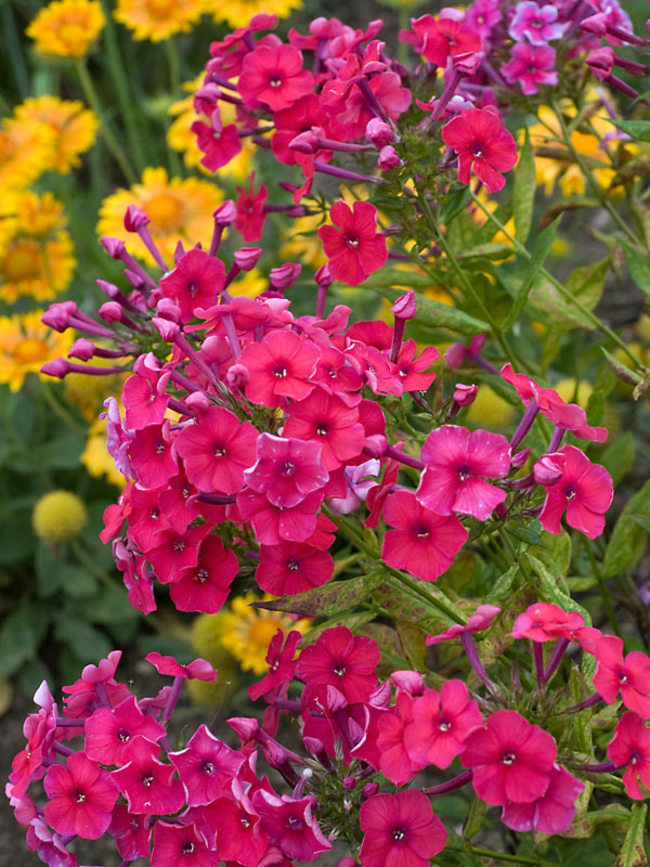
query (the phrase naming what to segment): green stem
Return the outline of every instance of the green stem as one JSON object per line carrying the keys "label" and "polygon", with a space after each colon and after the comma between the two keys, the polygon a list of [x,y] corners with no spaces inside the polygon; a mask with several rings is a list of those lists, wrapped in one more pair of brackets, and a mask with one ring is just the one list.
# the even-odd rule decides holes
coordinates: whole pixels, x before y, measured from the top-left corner
{"label": "green stem", "polygon": [[96,577],[103,583],[108,586],[114,586],[114,583],[106,573],[98,567],[94,560],[81,544],[77,538],[70,542],[71,549],[75,556],[79,561],[90,573]]}
{"label": "green stem", "polygon": [[540,865],[544,863],[540,859],[519,855],[515,855],[495,852],[484,847],[473,846],[468,840],[461,844],[455,844],[452,842],[448,842],[445,848],[452,851],[465,852],[481,856],[512,863],[535,865]]}
{"label": "green stem", "polygon": [[170,89],[175,98],[179,98],[181,90],[180,59],[176,41],[173,36],[169,36],[164,42],[169,69]]}
{"label": "green stem", "polygon": [[[445,615],[448,619],[454,623],[465,626],[467,621],[441,600],[427,591],[424,586],[418,583],[399,570],[393,568],[382,563],[383,566],[389,573],[395,579],[418,595],[430,605],[436,608]],[[438,591],[441,595],[443,591]]]}
{"label": "green stem", "polygon": [[598,583],[603,603],[609,622],[617,636],[622,637],[621,632],[615,612],[611,596],[607,587],[606,583],[594,554],[590,540],[586,536],[583,540],[584,547],[592,569]]}
{"label": "green stem", "polygon": [[76,64],[80,85],[88,103],[100,120],[100,132],[109,150],[118,164],[124,176],[130,185],[137,183],[137,176],[131,165],[126,153],[114,135],[104,117],[105,113],[95,89],[84,58],[79,58]]}
{"label": "green stem", "polygon": [[[638,370],[644,370],[643,366],[619,336],[586,307],[573,295],[567,290],[565,286],[550,273],[545,267],[541,267],[539,273],[555,287],[566,302],[578,309],[591,323],[596,328],[605,334],[621,349],[625,352]],[[470,196],[486,215],[490,221],[502,231],[509,241],[521,255],[528,260],[532,260],[532,255],[524,245],[509,232],[506,228],[484,205],[470,189]]]}
{"label": "green stem", "polygon": [[52,387],[53,383],[38,378],[41,386],[40,390],[46,401],[49,406],[55,413],[70,429],[86,438],[88,432],[87,427],[78,421],[73,415],[54,395]]}

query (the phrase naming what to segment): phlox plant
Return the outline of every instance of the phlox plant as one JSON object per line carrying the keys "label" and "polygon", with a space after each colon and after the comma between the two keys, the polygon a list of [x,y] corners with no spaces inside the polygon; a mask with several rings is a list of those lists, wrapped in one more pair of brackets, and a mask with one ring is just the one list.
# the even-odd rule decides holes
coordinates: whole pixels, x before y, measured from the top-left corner
{"label": "phlox plant", "polygon": [[[132,203],[123,218],[130,241],[103,235],[102,247],[123,271],[122,286],[99,279],[103,302],[96,311],[70,300],[53,303],[42,320],[58,333],[77,332],[67,357],[47,362],[41,372],[63,379],[73,372],[103,377],[130,372],[119,397],[106,400],[107,449],[126,484],[104,515],[103,543],[110,544],[132,606],[147,615],[167,596],[178,612],[218,613],[237,580],[277,597],[261,605],[313,620],[309,634],[278,632],[268,647],[268,674],[248,691],[262,713],[229,718],[237,748],[202,724],[189,737],[172,723],[184,679],[216,680],[211,664],[149,653],[148,660],[172,683],[146,699],[115,678],[118,650],[66,687],[62,714],[47,685],[41,686],[6,790],[31,848],[49,865],[76,865],[75,840],[113,836],[123,864],[269,867],[340,857],[339,867],[482,863],[486,857],[526,864],[565,863],[587,838],[602,863],[642,864],[649,773],[650,657],[637,647],[627,652],[607,579],[621,573],[624,587],[647,539],[648,484],[630,502],[607,541],[602,536],[624,460],[607,442],[601,399],[619,375],[640,399],[650,380],[634,350],[595,311],[614,252],[641,291],[649,292],[642,164],[625,145],[648,141],[648,121],[621,119],[642,105],[629,79],[647,74],[642,53],[647,46],[617,2],[478,2],[419,16],[400,32],[401,61],[389,57],[376,20],[362,30],[320,17],[282,41],[266,13],[212,45],[192,127],[208,171],[222,168],[250,138],[281,181],[273,196],[258,176],[214,210],[211,241],[164,255],[150,232],[148,213]],[[545,267],[563,207],[533,237],[535,156],[528,127],[543,99],[553,108],[563,158],[582,172],[597,208],[612,220],[611,255],[560,280]],[[271,212],[279,219],[323,218],[315,233],[326,259],[308,290],[301,263],[289,261],[271,269],[257,298],[237,291],[265,255],[265,222]],[[569,331],[595,331],[606,343],[599,397],[584,408],[550,387],[549,364]],[[626,206],[618,207],[570,136],[590,128],[589,90],[606,81],[600,100],[611,120],[611,145],[604,153]],[[505,434],[466,417],[488,382],[515,408],[516,421]],[[346,288],[361,286],[387,299],[385,319],[363,318],[346,301]],[[544,336],[536,343],[521,336],[538,316]],[[235,121],[223,124],[223,105],[236,105]],[[44,807],[28,790],[42,779]],[[598,587],[598,599],[572,595]],[[435,285],[448,303],[427,297]]]}

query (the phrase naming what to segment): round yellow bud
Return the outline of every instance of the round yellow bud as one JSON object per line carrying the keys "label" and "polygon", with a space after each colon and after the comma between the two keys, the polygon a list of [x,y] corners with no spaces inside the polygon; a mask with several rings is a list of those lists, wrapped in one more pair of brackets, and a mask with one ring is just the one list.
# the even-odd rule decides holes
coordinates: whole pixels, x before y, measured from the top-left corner
{"label": "round yellow bud", "polygon": [[77,536],[81,531],[86,522],[87,514],[85,506],[82,500],[71,492],[63,490],[56,490],[45,495],[37,502],[32,514],[32,525],[37,536],[43,541],[50,544],[68,541]]}
{"label": "round yellow bud", "polygon": [[195,618],[191,628],[190,640],[193,648],[199,656],[209,661],[213,666],[222,661],[224,650],[221,639],[221,614],[201,614]]}

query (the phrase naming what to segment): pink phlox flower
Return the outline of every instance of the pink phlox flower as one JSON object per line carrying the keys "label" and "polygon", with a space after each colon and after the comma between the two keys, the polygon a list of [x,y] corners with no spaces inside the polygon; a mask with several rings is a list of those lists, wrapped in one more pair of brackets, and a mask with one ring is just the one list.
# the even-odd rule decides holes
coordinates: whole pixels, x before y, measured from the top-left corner
{"label": "pink phlox flower", "polygon": [[529,831],[534,830],[544,834],[560,834],[568,830],[575,819],[576,811],[575,804],[578,797],[585,787],[583,783],[572,775],[562,766],[555,764],[550,772],[548,789],[540,798],[531,803],[507,803],[503,808],[501,818],[505,825],[515,831]]}
{"label": "pink phlox flower", "polygon": [[[607,748],[607,754],[610,760],[618,767],[626,767],[623,777],[626,793],[631,798],[637,800],[643,800],[648,797],[648,792],[650,788],[650,730],[645,726],[644,718],[633,712],[623,714],[617,723],[613,737]],[[640,783],[645,787],[642,791]]]}
{"label": "pink phlox flower", "polygon": [[426,465],[416,493],[417,500],[424,506],[439,515],[448,515],[453,512],[470,515],[481,521],[487,520],[496,506],[506,500],[506,491],[486,482],[484,478],[504,478],[510,469],[510,450],[508,441],[504,436],[483,430],[470,431],[456,425],[445,425],[430,432],[421,451],[421,457]]}
{"label": "pink phlox flower", "polygon": [[461,680],[452,679],[443,684],[439,692],[433,689],[426,689],[422,696],[415,699],[412,710],[412,722],[408,725],[404,734],[405,747],[412,760],[424,766],[428,764],[444,769],[450,765],[454,758],[462,753],[467,736],[474,729],[482,725],[483,720],[476,701],[470,700],[467,688]]}
{"label": "pink phlox flower", "polygon": [[287,108],[300,98],[311,92],[313,85],[312,73],[302,68],[303,60],[302,53],[292,45],[281,44],[273,48],[267,45],[259,45],[244,57],[242,64],[242,72],[238,81],[238,90],[246,106],[253,109],[259,108],[261,103],[276,111]]}
{"label": "pink phlox flower", "polygon": [[215,535],[209,535],[201,542],[196,566],[184,571],[180,577],[170,585],[170,596],[177,610],[208,613],[212,614],[220,611],[228,596],[231,585],[239,571],[239,563],[234,551],[225,548],[222,539]]}
{"label": "pink phlox flower", "polygon": [[289,858],[301,861],[313,861],[322,853],[331,849],[332,845],[323,834],[312,812],[316,799],[310,796],[295,799],[287,795],[278,796],[264,789],[259,789],[254,792],[251,800],[260,817],[260,825],[263,834]]}
{"label": "pink phlox flower", "polygon": [[99,839],[110,825],[112,810],[118,796],[118,791],[109,774],[92,761],[82,752],[69,755],[65,765],[55,764],[50,766],[43,782],[44,789],[49,799],[45,806],[45,819],[57,832],[63,835],[73,834],[88,839]]}
{"label": "pink phlox flower", "polygon": [[436,18],[430,14],[425,14],[416,19],[411,19],[411,30],[400,30],[399,35],[400,41],[412,44],[416,52],[422,54],[426,60],[442,68],[446,67],[448,58],[468,53],[475,53],[481,51],[481,41],[477,33],[463,22],[462,17],[458,17],[455,10],[446,9]]}
{"label": "pink phlox flower", "polygon": [[555,61],[555,50],[547,45],[533,45],[526,43],[520,42],[513,45],[511,51],[511,59],[501,67],[501,72],[510,84],[520,83],[522,92],[526,95],[531,95],[537,93],[540,85],[556,85],[558,80],[557,73],[553,69]]}
{"label": "pink phlox flower", "polygon": [[108,832],[115,840],[119,854],[125,861],[132,861],[138,858],[150,858],[151,848],[150,844],[152,831],[150,818],[145,815],[137,815],[129,812],[125,804],[116,804],[114,808],[111,823]]}
{"label": "pink phlox flower", "polygon": [[171,375],[170,371],[162,371],[159,363],[152,352],[138,357],[134,364],[134,374],[125,381],[121,397],[125,410],[126,427],[134,431],[151,424],[161,424],[164,418],[169,396],[165,392]]}
{"label": "pink phlox flower", "polygon": [[286,541],[275,545],[260,545],[260,563],[256,571],[256,580],[261,589],[275,596],[294,595],[322,585],[331,578],[334,570],[334,561],[330,553],[307,543]]}
{"label": "pink phlox flower", "polygon": [[416,358],[417,346],[415,340],[409,339],[403,342],[399,355],[395,363],[405,391],[426,391],[436,378],[436,373],[425,373],[441,355],[435,347],[426,347]]}
{"label": "pink phlox flower", "polygon": [[169,759],[176,768],[187,793],[186,803],[191,807],[207,804],[228,791],[230,782],[237,774],[244,761],[244,755],[233,750],[213,735],[206,725],[200,725],[183,750],[169,753]]}
{"label": "pink phlox flower", "polygon": [[112,551],[116,568],[123,573],[123,582],[128,592],[128,600],[131,605],[146,614],[154,612],[157,607],[153,591],[153,575],[145,558],[134,550],[133,545],[127,540],[117,539],[113,542]]}
{"label": "pink phlox flower", "polygon": [[356,511],[365,500],[369,490],[377,485],[377,478],[381,465],[377,459],[372,459],[359,464],[344,467],[343,472],[348,491],[344,498],[330,498],[329,503],[330,509],[336,514],[348,514]]}
{"label": "pink phlox flower", "polygon": [[230,124],[223,126],[219,109],[216,106],[209,116],[209,124],[200,119],[193,122],[189,130],[196,136],[197,146],[202,153],[201,164],[210,171],[214,172],[226,165],[242,150],[242,142],[239,136],[236,124]]}
{"label": "pink phlox flower", "polygon": [[233,796],[218,798],[208,805],[190,811],[192,818],[220,859],[250,867],[257,867],[269,846],[269,841],[266,835],[261,832],[259,816],[246,793],[240,790],[233,801]]}
{"label": "pink phlox flower", "polygon": [[84,667],[80,678],[74,684],[62,687],[62,692],[67,694],[64,700],[66,707],[64,712],[65,716],[77,718],[87,718],[95,708],[104,702],[98,697],[97,688],[101,683],[106,691],[106,695],[111,705],[117,704],[131,694],[126,685],[116,682],[113,677],[123,651],[111,651],[105,659],[100,660],[99,665],[89,664]]}
{"label": "pink phlox flower", "polygon": [[546,486],[546,497],[539,519],[544,529],[555,534],[561,534],[561,516],[566,511],[567,524],[593,539],[602,534],[605,523],[604,514],[611,504],[613,497],[613,483],[611,477],[605,468],[597,464],[592,464],[581,450],[571,445],[565,445],[557,452],[544,457],[553,459],[561,469],[561,475],[559,479]]}
{"label": "pink phlox flower", "polygon": [[241,187],[236,188],[239,195],[236,203],[237,207],[237,218],[235,222],[235,227],[247,243],[259,240],[262,236],[265,217],[264,206],[268,197],[268,190],[264,184],[260,184],[258,192],[254,193],[253,185],[255,172],[252,172],[249,177],[249,191]]}
{"label": "pink phlox flower", "polygon": [[126,421],[121,418],[118,404],[115,397],[109,397],[103,402],[107,412],[100,414],[100,419],[106,419],[106,449],[113,459],[117,470],[127,479],[132,478],[128,456],[128,449],[134,434],[126,425]]}
{"label": "pink phlox flower", "polygon": [[175,476],[168,479],[165,487],[161,491],[158,498],[159,508],[169,526],[178,533],[184,533],[192,522],[199,516],[206,504],[197,502],[198,491],[187,479],[184,472],[180,472]]}
{"label": "pink phlox flower", "polygon": [[488,40],[495,25],[501,21],[501,12],[499,0],[474,0],[474,2],[466,11],[465,23],[468,28],[477,34],[483,41]]}
{"label": "pink phlox flower", "polygon": [[24,792],[20,793],[17,787],[12,783],[10,779],[5,785],[5,794],[14,813],[15,820],[20,824],[26,826],[30,825],[32,819],[37,818],[37,813],[36,806],[31,796]]}
{"label": "pink phlox flower", "polygon": [[328,257],[330,272],[333,279],[355,286],[361,283],[371,274],[378,270],[385,264],[388,254],[384,235],[377,232],[377,210],[370,202],[355,201],[352,209],[341,200],[332,205],[329,213],[334,226],[322,226],[318,231],[325,253]]}
{"label": "pink phlox flower", "polygon": [[364,835],[359,857],[362,867],[429,867],[431,858],[443,850],[447,839],[447,832],[441,820],[434,814],[429,800],[422,792],[408,790],[390,794],[375,794],[361,804],[359,823]]}
{"label": "pink phlox flower", "polygon": [[376,486],[370,489],[366,497],[366,504],[370,514],[366,520],[366,526],[373,528],[377,527],[382,514],[385,502],[394,489],[400,469],[400,464],[397,460],[389,459],[384,463],[384,473],[381,482]]}
{"label": "pink phlox flower", "polygon": [[208,308],[217,303],[224,286],[225,267],[222,261],[200,249],[193,249],[186,252],[177,263],[174,269],[167,273],[160,281],[160,289],[163,296],[173,299],[179,303],[181,320],[186,323],[194,319],[196,308]]}
{"label": "pink phlox flower", "polygon": [[200,545],[204,540],[210,531],[210,527],[207,523],[188,528],[182,535],[169,529],[158,534],[155,541],[156,547],[144,552],[147,559],[151,564],[154,574],[158,581],[165,584],[179,580],[190,570],[197,566]]}
{"label": "pink phlox flower", "polygon": [[511,171],[517,160],[517,150],[516,143],[511,133],[504,127],[497,109],[491,106],[483,108],[469,108],[448,122],[442,129],[442,137],[445,144],[457,151],[459,163],[458,180],[464,184],[469,184],[472,170],[490,194],[504,188],[505,180],[501,172]]}
{"label": "pink phlox flower", "polygon": [[531,605],[521,614],[515,620],[510,636],[519,639],[527,638],[536,642],[545,642],[562,638],[574,640],[584,625],[584,617],[576,611],[566,612],[557,605],[541,601]]}
{"label": "pink phlox flower", "polygon": [[279,629],[271,640],[266,656],[266,660],[269,670],[267,675],[259,682],[250,686],[248,690],[249,697],[254,701],[263,696],[267,697],[292,679],[296,668],[296,651],[302,635],[296,630],[291,630],[285,638],[283,630]]}
{"label": "pink phlox flower", "polygon": [[156,756],[159,751],[159,747],[143,737],[134,738],[130,761],[125,766],[111,772],[112,778],[127,801],[129,811],[136,814],[156,815],[173,814],[179,811],[185,802],[185,794],[181,781],[175,778],[176,768],[172,765],[161,762]]}
{"label": "pink phlox flower", "polygon": [[597,664],[593,679],[594,688],[609,705],[616,701],[619,691],[624,705],[644,719],[650,719],[650,658],[642,651],[633,651],[623,657],[623,640],[617,636],[603,636],[596,644],[594,652]]}
{"label": "pink phlox flower", "polygon": [[159,653],[154,651],[146,655],[145,659],[155,667],[159,674],[190,679],[198,679],[203,681],[216,682],[217,678],[217,670],[213,668],[211,664],[204,659],[199,657],[186,665],[182,665],[172,656],[164,656]]}
{"label": "pink phlox flower", "polygon": [[329,684],[342,692],[348,702],[362,702],[367,700],[377,684],[377,676],[375,671],[380,655],[379,647],[373,640],[365,636],[354,636],[347,627],[339,626],[327,630],[320,635],[316,642],[303,650],[297,662],[296,673],[299,678],[310,685]]}
{"label": "pink phlox flower", "polygon": [[266,13],[258,13],[251,18],[248,24],[239,28],[228,34],[220,41],[213,41],[210,46],[211,61],[208,61],[206,72],[209,78],[212,72],[219,72],[226,78],[237,77],[241,72],[241,62],[250,49],[252,34],[265,30],[273,30],[277,23],[277,16]]}
{"label": "pink phlox flower", "polygon": [[85,724],[86,741],[85,748],[87,756],[94,761],[107,765],[122,766],[128,762],[133,738],[139,735],[155,743],[165,736],[167,730],[152,717],[142,713],[134,696],[130,696],[112,708],[101,707],[94,711]]}
{"label": "pink phlox flower", "polygon": [[379,761],[379,768],[384,776],[397,785],[402,785],[410,781],[425,765],[416,761],[408,751],[405,744],[405,730],[413,720],[413,709],[414,697],[403,691],[397,695],[395,706],[382,716],[378,722],[377,746],[380,752]]}
{"label": "pink phlox flower", "polygon": [[259,544],[273,546],[286,541],[299,542],[306,542],[317,529],[318,519],[317,513],[322,503],[323,497],[321,492],[314,492],[292,508],[286,508],[275,506],[263,495],[247,489],[237,495],[237,506],[241,520],[252,523],[256,539]]}
{"label": "pink phlox flower", "polygon": [[31,851],[35,851],[42,862],[54,867],[77,867],[78,862],[74,854],[69,851],[65,842],[59,834],[53,833],[44,820],[37,816],[30,821],[26,837],[27,846]]}
{"label": "pink phlox flower", "polygon": [[310,494],[324,486],[330,477],[322,461],[322,447],[317,442],[277,436],[264,432],[257,438],[257,462],[245,471],[244,475],[249,488],[259,493],[264,493],[271,503],[279,507],[293,507],[303,500]]}
{"label": "pink phlox flower", "polygon": [[[621,6],[618,0],[586,0],[587,4],[591,7],[598,13],[604,15],[608,26],[625,31],[630,34],[634,32],[632,22],[628,14]],[[618,45],[625,44],[625,41],[607,32],[606,37],[608,42],[612,45]],[[598,47],[599,41],[594,39],[595,44],[594,47]]]}
{"label": "pink phlox flower", "polygon": [[156,548],[158,535],[169,530],[170,526],[160,508],[159,498],[161,490],[146,490],[130,484],[124,488],[123,497],[128,500],[129,509],[128,518],[127,538],[132,545],[144,551]]}
{"label": "pink phlox flower", "polygon": [[395,528],[385,533],[382,550],[382,559],[390,566],[400,569],[404,569],[426,581],[433,581],[448,569],[457,553],[467,541],[468,533],[455,515],[440,515],[423,506],[412,491],[398,490],[387,498],[382,512],[386,523]]}
{"label": "pink phlox flower", "polygon": [[469,616],[467,624],[454,624],[449,627],[443,632],[435,636],[431,635],[427,636],[426,641],[426,646],[432,646],[457,637],[464,633],[469,633],[471,634],[487,630],[491,625],[495,618],[501,611],[500,607],[487,604],[483,604],[478,606],[475,613]]}
{"label": "pink phlox flower", "polygon": [[131,473],[139,487],[153,489],[162,487],[169,479],[178,473],[178,461],[174,444],[171,437],[169,420],[165,420],[162,425],[158,424],[153,424],[137,430],[128,448],[128,455],[130,463]]}
{"label": "pink phlox flower", "polygon": [[322,465],[330,472],[360,454],[364,445],[365,434],[363,425],[359,422],[359,408],[350,407],[337,397],[329,394],[317,386],[307,397],[291,405],[282,433],[284,437],[300,439],[322,444]]}
{"label": "pink phlox flower", "polygon": [[500,710],[488,717],[483,728],[476,729],[468,735],[460,759],[462,766],[473,769],[473,784],[477,795],[488,804],[502,806],[509,802],[520,803],[532,803],[546,793],[550,783],[550,775],[556,759],[557,746],[552,736],[537,726],[531,724],[517,712],[512,710]]}
{"label": "pink phlox flower", "polygon": [[355,362],[359,367],[365,382],[375,394],[389,394],[401,396],[405,390],[403,381],[399,374],[397,366],[390,361],[385,352],[372,345],[366,345],[356,341],[352,341],[345,350],[346,355],[353,358]]}
{"label": "pink phlox flower", "polygon": [[209,849],[204,838],[193,823],[181,825],[171,824],[159,819],[155,824],[153,830],[153,849],[151,857],[151,867],[210,867],[215,864],[216,853]]}
{"label": "pink phlox flower", "polygon": [[544,46],[550,41],[561,39],[565,29],[565,24],[558,22],[558,9],[553,4],[540,5],[534,0],[524,0],[517,4],[514,10],[514,15],[509,26],[508,33],[515,42],[520,43],[526,40],[531,44],[537,46]]}
{"label": "pink phlox flower", "polygon": [[363,379],[361,373],[361,367],[352,356],[345,354],[331,345],[322,347],[321,355],[316,367],[313,378],[320,388],[338,397],[349,406],[358,405],[362,398],[360,393],[363,386]]}
{"label": "pink phlox flower", "polygon": [[118,502],[107,506],[103,514],[104,529],[100,534],[101,541],[105,544],[115,539],[121,532],[125,522],[131,511],[128,495],[130,485],[128,483],[123,492],[119,495]]}
{"label": "pink phlox flower", "polygon": [[301,337],[293,331],[269,331],[260,342],[248,344],[244,349],[238,362],[246,367],[249,373],[249,379],[246,385],[246,396],[250,401],[269,407],[277,407],[284,404],[286,398],[296,401],[300,401],[309,395],[316,385],[311,381],[320,353],[318,346],[311,341]]}
{"label": "pink phlox flower", "polygon": [[244,470],[253,464],[258,433],[253,425],[239,420],[235,414],[219,406],[212,406],[202,414],[195,423],[183,428],[174,439],[175,448],[182,459],[187,478],[202,492],[214,492],[224,494],[234,494],[242,488],[244,483]]}
{"label": "pink phlox flower", "polygon": [[[318,96],[312,92],[295,101],[290,107],[273,113],[274,131],[271,141],[272,152],[278,161],[286,165],[300,164],[304,163],[304,154],[297,150],[289,147],[289,143],[302,133],[317,129],[321,138],[329,138],[324,127],[327,122],[326,116]],[[326,151],[319,148],[314,155],[321,161],[327,162],[331,157],[331,151]]]}

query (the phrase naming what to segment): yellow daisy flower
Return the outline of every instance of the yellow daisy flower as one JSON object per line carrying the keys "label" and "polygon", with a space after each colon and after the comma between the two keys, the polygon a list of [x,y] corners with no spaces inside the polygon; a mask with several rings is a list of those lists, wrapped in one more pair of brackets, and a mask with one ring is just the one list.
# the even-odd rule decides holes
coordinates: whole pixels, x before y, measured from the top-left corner
{"label": "yellow daisy flower", "polygon": [[41,378],[51,381],[50,377],[41,376],[39,372],[42,365],[68,353],[73,341],[73,334],[69,331],[61,334],[52,330],[41,322],[42,309],[22,315],[17,314],[10,317],[0,317],[0,384],[8,384],[11,391],[18,391],[22,386],[26,375],[31,372],[38,373]]}
{"label": "yellow daisy flower", "polygon": [[327,262],[327,257],[324,252],[322,243],[317,234],[318,227],[322,224],[321,216],[316,214],[302,217],[292,220],[288,229],[285,233],[286,240],[280,250],[281,258],[288,261],[299,261],[316,270]]}
{"label": "yellow daisy flower", "polygon": [[55,135],[51,128],[41,123],[7,118],[0,127],[0,188],[4,191],[25,189],[51,167],[55,145]]}
{"label": "yellow daisy flower", "polygon": [[62,100],[57,97],[47,95],[37,98],[30,98],[15,109],[15,116],[20,120],[44,124],[54,132],[54,151],[52,163],[50,167],[61,173],[67,173],[81,164],[79,155],[89,150],[94,141],[99,121],[93,111],[85,108],[83,102]]}
{"label": "yellow daisy flower", "polygon": [[[248,177],[252,167],[252,161],[256,148],[249,139],[243,139],[241,152],[227,164],[213,173],[204,168],[200,161],[204,155],[198,146],[195,135],[191,131],[191,126],[198,118],[193,106],[193,95],[202,87],[205,76],[203,72],[192,81],[183,83],[183,89],[192,94],[170,105],[168,112],[174,119],[167,133],[167,141],[170,147],[183,155],[183,160],[187,168],[196,169],[212,176],[228,176],[240,181]],[[224,126],[235,122],[236,108],[231,103],[221,102],[219,107]]]}
{"label": "yellow daisy flower", "polygon": [[269,287],[269,281],[256,268],[251,271],[242,273],[237,276],[236,280],[229,289],[235,296],[245,296],[251,298],[255,298],[263,292]]}
{"label": "yellow daisy flower", "polygon": [[154,42],[160,42],[177,33],[190,31],[199,20],[204,10],[204,0],[118,0],[117,7],[113,14],[115,19],[132,30],[134,39],[139,40],[149,39]]}
{"label": "yellow daisy flower", "polygon": [[230,0],[226,3],[219,0],[205,0],[204,8],[207,13],[212,15],[215,21],[220,22],[225,21],[234,28],[242,27],[248,24],[251,18],[258,13],[274,14],[281,18],[285,18],[294,10],[303,6],[302,0]]}
{"label": "yellow daisy flower", "polygon": [[26,30],[26,35],[35,40],[36,48],[39,53],[61,57],[76,58],[83,57],[107,23],[99,0],[55,0],[39,12]]}
{"label": "yellow daisy flower", "polygon": [[[88,435],[86,446],[80,458],[81,463],[85,466],[90,475],[96,478],[104,478],[119,488],[123,488],[126,483],[125,477],[116,469],[114,461],[106,447],[106,419],[96,418],[91,425]],[[102,377],[91,377],[81,374],[77,375],[86,379],[102,379]],[[68,374],[64,381],[65,385],[72,374]]]}
{"label": "yellow daisy flower", "polygon": [[173,260],[173,254],[179,240],[188,248],[199,242],[207,249],[213,232],[213,212],[223,200],[223,193],[213,183],[193,178],[183,179],[175,177],[169,179],[165,168],[149,168],[144,170],[141,182],[128,189],[121,189],[116,193],[104,199],[100,211],[100,218],[97,228],[98,234],[119,238],[127,242],[131,253],[151,265],[155,264],[153,258],[134,234],[126,231],[123,224],[124,215],[128,206],[133,203],[146,212],[151,221],[148,227],[164,258],[170,264]]}

